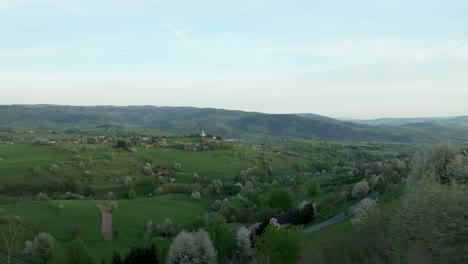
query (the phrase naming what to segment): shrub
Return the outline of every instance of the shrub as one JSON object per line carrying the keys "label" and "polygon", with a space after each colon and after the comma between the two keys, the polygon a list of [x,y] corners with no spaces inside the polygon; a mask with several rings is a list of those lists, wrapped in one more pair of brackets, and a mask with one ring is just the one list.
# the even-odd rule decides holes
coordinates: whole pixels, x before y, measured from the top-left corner
{"label": "shrub", "polygon": [[40,193],[36,195],[37,200],[42,201],[44,202],[49,200],[49,198],[47,194],[45,193],[40,192]]}
{"label": "shrub", "polygon": [[49,171],[50,171],[54,173],[55,173],[59,172],[60,168],[57,164],[53,164],[49,166]]}
{"label": "shrub", "polygon": [[128,198],[131,199],[135,199],[137,196],[134,190],[133,189],[129,191],[128,194]]}
{"label": "shrub", "polygon": [[193,200],[199,200],[201,199],[201,195],[200,192],[196,191],[195,191],[193,193],[192,191],[191,198]]}
{"label": "shrub", "polygon": [[182,171],[183,169],[181,164],[179,163],[175,163],[174,166],[174,170],[177,171]]}
{"label": "shrub", "polygon": [[366,196],[369,190],[368,182],[362,181],[355,184],[352,190],[351,195],[354,198],[362,198]]}
{"label": "shrub", "polygon": [[129,176],[124,179],[124,183],[127,188],[132,188],[134,185],[133,178]]}
{"label": "shrub", "polygon": [[107,200],[116,200],[116,197],[113,192],[109,192],[106,196]]}
{"label": "shrub", "polygon": [[118,210],[118,206],[116,202],[114,201],[110,201],[112,202],[109,202],[108,208],[111,213],[113,213],[117,211]]}

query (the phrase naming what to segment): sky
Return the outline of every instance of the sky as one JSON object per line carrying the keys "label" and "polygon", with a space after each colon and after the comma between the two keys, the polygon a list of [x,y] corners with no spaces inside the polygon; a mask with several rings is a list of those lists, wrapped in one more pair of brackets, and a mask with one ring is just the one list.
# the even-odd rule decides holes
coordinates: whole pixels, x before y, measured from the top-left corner
{"label": "sky", "polygon": [[264,0],[182,0],[0,0],[0,104],[119,105],[196,106],[273,113],[313,113],[334,117],[364,118],[395,117],[448,116],[468,115],[468,0],[290,0],[286,1]]}

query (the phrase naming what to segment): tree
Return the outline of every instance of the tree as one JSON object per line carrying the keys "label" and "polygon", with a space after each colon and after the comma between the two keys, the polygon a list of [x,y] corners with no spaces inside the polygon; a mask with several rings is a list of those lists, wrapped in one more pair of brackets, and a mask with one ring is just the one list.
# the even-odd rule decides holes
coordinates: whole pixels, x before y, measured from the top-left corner
{"label": "tree", "polygon": [[53,258],[56,252],[57,246],[56,240],[55,240],[53,236],[47,233],[41,233],[33,239],[33,255],[38,256],[43,262],[45,264],[51,259]]}
{"label": "tree", "polygon": [[285,211],[289,210],[289,209],[293,208],[293,201],[292,197],[290,193],[284,190],[280,189],[275,189],[270,193],[268,201],[268,205],[272,208],[279,208]]}
{"label": "tree", "polygon": [[152,243],[146,246],[142,246],[132,247],[130,251],[127,255],[121,259],[121,262],[115,263],[118,264],[118,263],[125,264],[139,264],[143,263],[148,264],[155,264],[159,263],[157,255],[156,247],[154,243]]}
{"label": "tree", "polygon": [[124,179],[124,183],[125,187],[129,188],[129,189],[133,187],[134,185],[133,178],[129,176]]}
{"label": "tree", "polygon": [[317,179],[312,179],[309,185],[307,190],[310,197],[314,197],[319,191],[320,185]]}
{"label": "tree", "polygon": [[[459,183],[447,184],[437,183],[428,179],[424,181],[420,182],[418,187],[408,189],[402,200],[401,206],[390,216],[390,229],[391,239],[390,241],[393,251],[405,263],[468,263],[468,252],[466,247],[468,239],[468,229],[466,219],[468,219],[468,185]],[[425,261],[420,260],[423,256]]]}
{"label": "tree", "polygon": [[217,179],[218,180],[213,180],[212,185],[212,187],[214,191],[216,194],[220,194],[222,189],[223,184],[221,180]]}
{"label": "tree", "polygon": [[118,210],[118,206],[116,202],[114,201],[110,201],[112,202],[109,202],[108,208],[111,213],[113,213],[117,211]]}
{"label": "tree", "polygon": [[210,239],[207,234],[204,230],[200,230],[195,233],[189,233],[185,231],[180,232],[174,239],[171,245],[167,255],[166,264],[217,264],[216,257],[217,254]]}
{"label": "tree", "polygon": [[182,171],[183,169],[181,164],[179,163],[175,163],[174,166],[174,170],[177,171]]}
{"label": "tree", "polygon": [[448,183],[454,180],[461,182],[468,182],[468,163],[466,155],[462,153],[460,149],[453,145],[449,142],[445,141],[425,149],[421,152],[418,152],[415,157],[412,164],[412,170],[408,177],[408,181],[410,182],[410,188],[417,187],[419,181],[422,180],[427,179],[443,183]]}
{"label": "tree", "polygon": [[200,192],[196,191],[193,191],[191,195],[191,199],[194,200],[200,200],[201,198],[201,196]]}
{"label": "tree", "polygon": [[82,239],[78,238],[76,238],[64,246],[62,252],[61,263],[74,264],[91,264],[95,263],[95,261]]}
{"label": "tree", "polygon": [[60,168],[57,164],[53,164],[49,166],[49,171],[56,173],[59,172]]}
{"label": "tree", "polygon": [[293,225],[302,225],[307,224],[313,221],[314,217],[314,208],[312,203],[308,202],[299,207],[301,208],[297,208],[291,211],[291,216]]}
{"label": "tree", "polygon": [[356,183],[353,188],[351,194],[352,197],[355,198],[364,198],[367,194],[369,190],[369,187],[367,182],[365,181],[361,181],[357,183]]}
{"label": "tree", "polygon": [[130,190],[129,190],[128,194],[128,198],[131,199],[135,199],[137,196],[134,190],[132,189]]}
{"label": "tree", "polygon": [[376,206],[376,201],[373,200],[369,198],[365,198],[358,204],[353,214],[354,214],[352,218],[351,217],[351,222],[354,228],[358,230],[368,227],[368,226],[373,217],[374,218],[376,213],[378,213],[378,209]]}
{"label": "tree", "polygon": [[274,264],[293,263],[297,263],[301,256],[302,252],[302,246],[305,240],[305,235],[301,227],[294,226],[289,229],[282,229],[278,230],[273,225],[269,225],[261,236],[257,238],[255,248],[257,264]]}
{"label": "tree", "polygon": [[251,240],[251,231],[244,226],[242,226],[237,230],[236,235],[236,245],[237,247],[235,255],[235,260],[239,263],[247,263],[251,262],[254,254],[252,247]]}
{"label": "tree", "polygon": [[3,249],[6,254],[8,258],[8,263],[10,263],[10,258],[15,255],[18,249],[18,243],[24,229],[22,221],[20,217],[9,214],[1,208],[0,211],[0,226],[1,242]]}
{"label": "tree", "polygon": [[218,253],[219,259],[224,260],[229,258],[235,247],[235,239],[234,234],[231,230],[230,226],[227,223],[226,219],[222,216],[218,214],[214,213],[207,216],[206,219],[206,231],[208,232],[209,236],[213,242]]}
{"label": "tree", "polygon": [[47,194],[42,192],[38,193],[36,196],[37,200],[42,201],[44,202],[49,200],[49,198]]}

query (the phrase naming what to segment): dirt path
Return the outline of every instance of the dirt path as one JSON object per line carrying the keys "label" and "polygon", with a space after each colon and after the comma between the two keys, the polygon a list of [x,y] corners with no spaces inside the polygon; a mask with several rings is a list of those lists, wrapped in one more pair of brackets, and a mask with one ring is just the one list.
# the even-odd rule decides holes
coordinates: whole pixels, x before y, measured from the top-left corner
{"label": "dirt path", "polygon": [[112,215],[110,211],[104,206],[100,204],[97,204],[97,206],[101,212],[101,218],[102,216],[101,225],[101,229],[102,235],[104,240],[108,241],[112,240]]}

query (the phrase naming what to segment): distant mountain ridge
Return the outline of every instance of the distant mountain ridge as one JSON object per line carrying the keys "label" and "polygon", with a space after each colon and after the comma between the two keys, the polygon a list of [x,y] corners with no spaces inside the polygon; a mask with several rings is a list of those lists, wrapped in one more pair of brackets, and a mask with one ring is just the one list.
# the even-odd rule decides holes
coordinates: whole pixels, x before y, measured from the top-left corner
{"label": "distant mountain ridge", "polygon": [[[350,141],[356,140],[363,141],[396,142],[434,142],[442,139],[441,135],[434,135],[425,131],[416,130],[412,128],[383,126],[373,126],[342,121],[322,116],[311,114],[304,116],[293,114],[270,114],[209,108],[181,107],[135,106],[72,106],[50,105],[0,105],[0,126],[22,127],[32,127],[52,129],[58,129],[74,127],[95,127],[105,125],[151,128],[163,132],[177,135],[198,134],[202,130],[209,133],[227,138],[261,139],[268,138],[301,138]],[[465,140],[464,136],[456,135],[456,140]]]}

